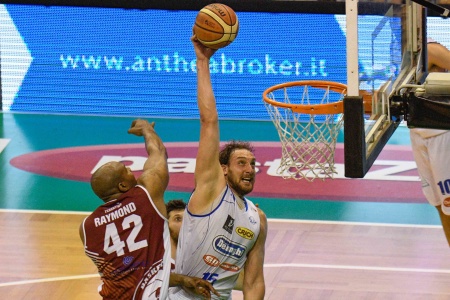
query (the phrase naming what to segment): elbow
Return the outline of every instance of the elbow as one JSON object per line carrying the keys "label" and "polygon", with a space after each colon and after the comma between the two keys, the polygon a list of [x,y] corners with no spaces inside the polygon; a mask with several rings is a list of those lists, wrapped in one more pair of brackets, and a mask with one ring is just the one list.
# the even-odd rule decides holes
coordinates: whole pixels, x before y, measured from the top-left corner
{"label": "elbow", "polygon": [[206,115],[201,115],[200,117],[200,121],[202,125],[214,125],[218,124],[218,115],[216,114],[212,114],[205,116]]}

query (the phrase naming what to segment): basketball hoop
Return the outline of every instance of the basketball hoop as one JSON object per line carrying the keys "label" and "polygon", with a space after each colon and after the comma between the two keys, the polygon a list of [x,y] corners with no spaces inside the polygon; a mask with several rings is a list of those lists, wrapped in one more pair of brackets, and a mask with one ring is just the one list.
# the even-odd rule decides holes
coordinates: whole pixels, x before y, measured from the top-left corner
{"label": "basketball hoop", "polygon": [[277,171],[283,178],[304,179],[311,181],[317,178],[323,179],[332,178],[337,172],[334,165],[334,156],[337,138],[343,123],[343,99],[346,94],[347,85],[335,82],[315,80],[305,81],[288,82],[270,87],[263,92],[263,101],[278,132],[282,146],[282,155],[280,165]]}

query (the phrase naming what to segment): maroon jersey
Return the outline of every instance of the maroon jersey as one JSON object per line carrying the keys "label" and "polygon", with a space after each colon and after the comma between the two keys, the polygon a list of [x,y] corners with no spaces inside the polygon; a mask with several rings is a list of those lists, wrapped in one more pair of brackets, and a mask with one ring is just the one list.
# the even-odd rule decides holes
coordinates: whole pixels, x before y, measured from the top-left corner
{"label": "maroon jersey", "polygon": [[136,186],[117,199],[104,204],[99,207],[89,216],[84,220],[83,225],[85,240],[85,252],[92,260],[97,267],[103,283],[99,288],[100,295],[105,299],[165,299],[167,294],[170,272],[170,237],[166,218],[158,211],[145,188],[141,186]]}

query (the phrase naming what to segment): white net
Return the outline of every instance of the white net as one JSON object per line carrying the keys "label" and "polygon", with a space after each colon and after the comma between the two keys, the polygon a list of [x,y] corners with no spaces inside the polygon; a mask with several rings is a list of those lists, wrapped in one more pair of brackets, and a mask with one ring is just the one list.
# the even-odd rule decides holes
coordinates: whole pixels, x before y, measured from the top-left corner
{"label": "white net", "polygon": [[[314,111],[314,107],[318,107],[323,104],[337,103],[343,100],[345,91],[337,92],[321,86],[317,88],[310,85],[297,85],[274,90],[266,95],[273,103],[265,102],[266,107],[278,132],[282,146],[282,154],[280,166],[277,171],[283,178],[304,179],[311,181],[317,178],[323,179],[332,178],[336,173],[334,157],[338,135],[343,125],[343,113],[324,113],[318,114]],[[274,102],[294,105],[300,109],[292,109],[283,105],[277,106]],[[308,105],[308,112],[304,112],[303,107]]]}

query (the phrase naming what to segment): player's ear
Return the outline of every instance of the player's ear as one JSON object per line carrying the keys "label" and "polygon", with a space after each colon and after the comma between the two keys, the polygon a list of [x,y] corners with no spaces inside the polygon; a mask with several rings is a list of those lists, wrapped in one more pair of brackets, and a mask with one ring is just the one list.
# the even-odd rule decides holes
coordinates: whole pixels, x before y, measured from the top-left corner
{"label": "player's ear", "polygon": [[224,164],[221,165],[224,175],[227,176],[228,170],[228,166]]}
{"label": "player's ear", "polygon": [[125,181],[123,181],[119,183],[118,186],[118,187],[120,191],[121,192],[123,193],[129,190],[130,189],[130,185]]}

